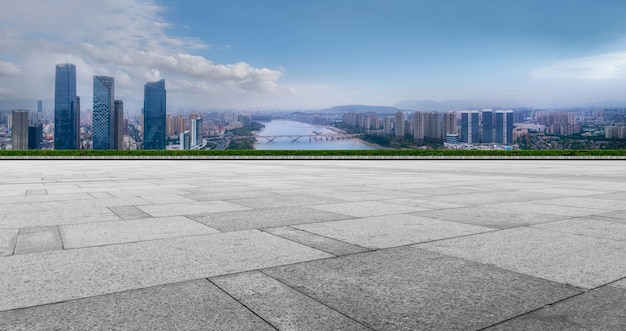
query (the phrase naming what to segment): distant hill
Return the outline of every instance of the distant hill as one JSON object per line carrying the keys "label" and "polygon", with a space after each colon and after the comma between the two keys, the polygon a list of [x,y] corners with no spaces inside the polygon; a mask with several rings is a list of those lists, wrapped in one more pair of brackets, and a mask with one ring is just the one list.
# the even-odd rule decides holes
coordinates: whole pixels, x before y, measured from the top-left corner
{"label": "distant hill", "polygon": [[340,106],[337,106],[321,110],[321,112],[336,113],[345,113],[349,112],[358,113],[365,113],[369,112],[378,113],[394,113],[398,111],[403,111],[403,110],[395,107],[381,106],[356,105],[355,105],[344,105]]}

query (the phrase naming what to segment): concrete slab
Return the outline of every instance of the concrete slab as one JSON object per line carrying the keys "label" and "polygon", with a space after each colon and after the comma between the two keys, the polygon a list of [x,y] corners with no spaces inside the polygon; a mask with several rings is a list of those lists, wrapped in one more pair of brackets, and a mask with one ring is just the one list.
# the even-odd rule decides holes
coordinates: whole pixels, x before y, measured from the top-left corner
{"label": "concrete slab", "polygon": [[568,206],[539,204],[532,202],[511,202],[507,203],[500,203],[484,205],[484,207],[492,208],[500,210],[504,210],[521,214],[527,213],[546,214],[573,217],[579,217],[588,216],[604,212],[603,210],[590,208],[583,208]]}
{"label": "concrete slab", "polygon": [[600,209],[606,211],[611,211],[626,210],[626,201],[613,200],[609,199],[600,199],[592,197],[566,197],[568,198],[550,199],[546,199],[536,202],[540,204],[551,205],[557,205],[575,207],[591,208],[596,209]]}
{"label": "concrete slab", "polygon": [[468,194],[443,195],[439,196],[430,196],[424,197],[424,199],[439,202],[469,205],[482,205],[507,202],[532,201],[538,201],[544,199],[548,199],[561,197],[561,195],[541,193],[518,191],[507,191],[483,192]]}
{"label": "concrete slab", "polygon": [[182,216],[134,220],[91,223],[59,226],[59,228],[65,249],[87,247],[134,242],[178,237],[219,233],[219,231],[194,221]]}
{"label": "concrete slab", "polygon": [[18,234],[19,229],[0,229],[0,257],[12,255],[14,251]]}
{"label": "concrete slab", "polygon": [[623,279],[618,281],[610,284],[609,286],[619,288],[626,290],[626,278]]}
{"label": "concrete slab", "polygon": [[313,248],[338,256],[352,254],[361,253],[369,250],[369,249],[330,238],[328,237],[318,235],[313,233],[290,227],[275,227],[263,229],[263,231],[276,235],[283,238],[288,239]]}
{"label": "concrete slab", "polygon": [[271,208],[228,212],[194,215],[188,217],[223,232],[253,229],[318,222],[323,222],[350,218],[350,216],[318,210],[310,208],[294,206],[290,208]]}
{"label": "concrete slab", "polygon": [[211,281],[279,330],[370,330],[370,329],[311,298],[260,272],[250,272],[233,275],[211,278]]}
{"label": "concrete slab", "polygon": [[372,249],[386,248],[411,244],[484,232],[494,230],[490,228],[444,221],[434,219],[402,214],[391,215],[321,223],[297,225],[293,227],[320,235],[356,245]]}
{"label": "concrete slab", "polygon": [[500,208],[491,206],[477,206],[440,210],[436,210],[413,213],[415,215],[424,217],[477,225],[499,229],[504,229],[523,226],[527,226],[532,224],[549,222],[568,218],[567,216],[529,212],[523,213]]}
{"label": "concrete slab", "polygon": [[553,231],[567,233],[577,234],[594,237],[608,239],[626,241],[626,224],[622,224],[614,222],[582,218],[577,218],[575,219],[571,219],[543,224],[533,225],[533,227]]}
{"label": "concrete slab", "polygon": [[150,194],[143,194],[138,197],[140,198],[154,204],[163,204],[180,203],[184,204],[185,203],[191,203],[195,201],[187,197],[181,195],[171,194],[162,194],[158,195]]}
{"label": "concrete slab", "polygon": [[18,235],[14,253],[16,255],[22,254],[39,253],[64,249],[62,243],[57,226],[49,226],[47,227],[38,227],[24,228],[20,229]]}
{"label": "concrete slab", "polygon": [[203,279],[181,283],[177,283],[106,295],[23,309],[0,312],[0,330],[172,330],[275,330],[273,328],[207,280]]}
{"label": "concrete slab", "polygon": [[144,212],[135,206],[113,206],[107,208],[110,210],[122,219],[124,220],[141,219],[152,218],[152,216]]}
{"label": "concrete slab", "polygon": [[105,207],[91,207],[78,208],[72,203],[65,202],[65,207],[52,208],[45,210],[29,211],[23,212],[15,211],[9,214],[0,215],[0,228],[16,228],[35,227],[50,226],[62,224],[70,224],[94,222],[111,221],[121,220],[120,218],[111,211]]}
{"label": "concrete slab", "polygon": [[0,299],[0,311],[20,308],[129,290],[239,272],[292,263],[331,257],[332,255],[260,231],[252,230],[199,236],[185,237],[97,247],[14,256],[0,259]]}
{"label": "concrete slab", "polygon": [[299,195],[290,196],[278,194],[275,194],[270,197],[239,199],[228,200],[229,202],[246,207],[255,209],[272,208],[315,205],[316,204],[334,203],[338,201],[337,199],[312,195],[299,194]]}
{"label": "concrete slab", "polygon": [[426,209],[445,209],[465,207],[467,205],[438,202],[420,199],[399,198],[397,199],[380,200],[384,203],[391,203],[409,206],[418,207]]}
{"label": "concrete slab", "polygon": [[204,202],[180,203],[173,203],[153,205],[148,205],[136,206],[146,213],[154,217],[180,216],[185,215],[192,215],[212,213],[237,211],[244,210],[248,210],[248,208],[232,203],[221,201],[208,201]]}
{"label": "concrete slab", "polygon": [[36,190],[27,190],[26,193],[27,196],[36,195],[47,195],[48,193],[49,192],[45,189],[38,189]]}
{"label": "concrete slab", "polygon": [[606,287],[607,286],[592,290],[558,303],[554,304],[487,329],[491,331],[502,330],[614,330],[626,330],[626,290]]}
{"label": "concrete slab", "polygon": [[331,204],[315,205],[309,207],[321,210],[348,215],[356,217],[365,217],[416,212],[425,210],[424,208],[393,204],[376,201],[362,201],[360,202],[350,202]]}
{"label": "concrete slab", "polygon": [[418,330],[479,329],[568,297],[581,292],[571,287],[473,262],[454,258],[411,247],[403,247],[267,269],[263,272],[332,308],[374,329],[381,330]]}
{"label": "concrete slab", "polygon": [[619,279],[626,277],[626,242],[542,230],[535,228],[517,228],[480,234],[468,237],[456,238],[429,243],[414,246],[444,254],[487,264],[537,277],[584,288],[594,288]]}

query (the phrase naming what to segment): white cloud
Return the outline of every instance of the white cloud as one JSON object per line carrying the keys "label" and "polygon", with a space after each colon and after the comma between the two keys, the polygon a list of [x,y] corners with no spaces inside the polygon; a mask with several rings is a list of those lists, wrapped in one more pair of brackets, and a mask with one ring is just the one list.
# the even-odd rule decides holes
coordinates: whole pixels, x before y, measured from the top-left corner
{"label": "white cloud", "polygon": [[19,99],[38,99],[52,96],[54,85],[54,65],[69,62],[77,65],[78,92],[86,102],[84,108],[91,108],[92,75],[111,75],[116,77],[116,96],[125,100],[125,105],[140,107],[143,96],[143,83],[164,78],[173,94],[168,94],[168,100],[180,99],[174,93],[218,95],[222,97],[274,93],[286,93],[287,88],[279,87],[278,80],[285,74],[282,69],[258,68],[244,62],[228,64],[219,64],[194,53],[211,47],[198,39],[182,36],[172,36],[169,32],[170,24],[163,19],[162,13],[164,9],[151,0],[101,0],[97,1],[71,0],[43,1],[39,0],[22,0],[3,4],[0,16],[0,99],[9,99],[20,93]]}
{"label": "white cloud", "polygon": [[22,73],[22,69],[20,67],[13,63],[4,61],[0,59],[0,76],[17,76],[21,74]]}
{"label": "white cloud", "polygon": [[538,69],[531,72],[531,77],[535,79],[571,79],[594,80],[602,80],[622,77],[626,71],[626,52],[616,52],[594,56],[572,59],[559,62],[547,67]]}

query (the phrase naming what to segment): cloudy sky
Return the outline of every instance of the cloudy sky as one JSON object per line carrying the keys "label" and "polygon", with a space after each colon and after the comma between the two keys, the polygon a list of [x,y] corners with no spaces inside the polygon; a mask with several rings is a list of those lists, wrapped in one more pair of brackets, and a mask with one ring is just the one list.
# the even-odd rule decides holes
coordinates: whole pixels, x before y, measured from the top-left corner
{"label": "cloudy sky", "polygon": [[78,89],[84,108],[91,108],[92,75],[110,75],[116,78],[116,98],[123,99],[128,110],[139,110],[142,103],[144,82],[165,78],[168,91],[168,109],[248,108],[273,109],[313,109],[345,104],[395,105],[404,100],[500,100],[514,106],[567,106],[614,100],[626,102],[626,0],[327,0],[305,1],[281,0],[101,0],[95,1],[73,0],[3,0],[0,16],[0,109],[15,105],[34,110],[36,99],[44,99],[46,108],[52,109],[55,64],[69,62],[77,65]]}

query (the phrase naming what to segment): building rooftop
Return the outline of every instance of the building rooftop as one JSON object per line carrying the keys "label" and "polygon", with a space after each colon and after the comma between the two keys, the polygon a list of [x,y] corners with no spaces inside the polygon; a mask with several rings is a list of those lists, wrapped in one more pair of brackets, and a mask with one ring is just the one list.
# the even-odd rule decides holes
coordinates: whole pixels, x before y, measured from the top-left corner
{"label": "building rooftop", "polygon": [[332,160],[192,160],[148,161],[64,160],[42,161],[4,160],[0,164],[0,330],[385,330],[456,329],[469,330],[626,329],[626,165],[624,161],[474,160],[344,161]]}

